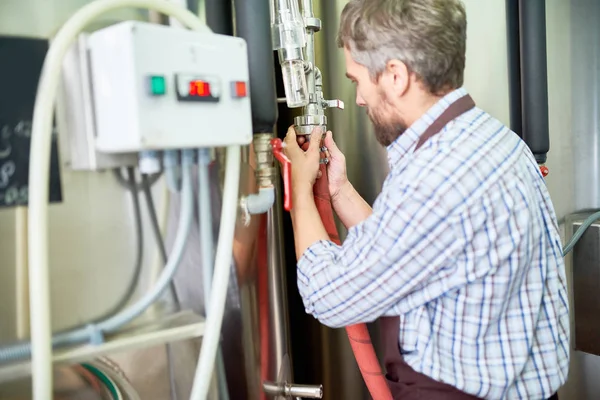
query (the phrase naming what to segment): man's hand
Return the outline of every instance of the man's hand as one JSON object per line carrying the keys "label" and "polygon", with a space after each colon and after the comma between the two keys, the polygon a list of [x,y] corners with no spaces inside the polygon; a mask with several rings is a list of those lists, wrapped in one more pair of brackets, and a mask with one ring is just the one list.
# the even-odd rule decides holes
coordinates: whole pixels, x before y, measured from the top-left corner
{"label": "man's hand", "polygon": [[[294,127],[292,125],[288,130],[285,140],[284,152],[291,161],[292,179],[292,194],[295,199],[306,197],[306,195],[312,196],[313,186],[318,176],[320,163],[320,144],[322,136],[322,132],[318,127],[311,135],[312,139],[309,144],[305,146],[305,152],[298,143]],[[293,204],[297,203],[294,200]]]}
{"label": "man's hand", "polygon": [[[329,160],[327,171],[329,182],[329,190],[334,210],[346,228],[350,228],[358,224],[368,218],[372,213],[371,208],[358,193],[354,188],[348,179],[347,174],[345,157],[339,149],[333,139],[331,132],[327,132],[324,143],[328,150],[326,156]],[[304,149],[308,149],[310,145],[306,141],[305,137],[302,136],[297,139],[299,145]],[[311,139],[310,144],[314,143]]]}
{"label": "man's hand", "polygon": [[[342,189],[349,184],[346,169],[346,162],[344,154],[339,149],[333,139],[331,130],[326,133],[324,144],[328,150],[326,156],[329,160],[327,171],[329,183],[329,192],[332,199],[338,196]],[[296,140],[303,150],[307,150],[309,148],[309,144],[306,140],[305,136],[299,136]]]}
{"label": "man's hand", "polygon": [[331,198],[335,199],[343,188],[349,184],[346,167],[346,162],[344,154],[339,149],[333,139],[331,130],[326,135],[324,142],[327,152],[326,156],[328,157],[329,161],[327,171],[329,182],[329,190]]}

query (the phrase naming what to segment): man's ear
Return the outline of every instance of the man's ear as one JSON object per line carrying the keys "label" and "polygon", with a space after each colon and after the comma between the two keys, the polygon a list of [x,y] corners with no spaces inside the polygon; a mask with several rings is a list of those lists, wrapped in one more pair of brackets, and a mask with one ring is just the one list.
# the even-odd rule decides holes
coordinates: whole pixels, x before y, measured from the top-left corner
{"label": "man's ear", "polygon": [[403,96],[409,88],[410,84],[410,70],[404,62],[396,59],[393,59],[387,62],[385,70],[381,78],[385,77],[383,82],[385,87],[389,89],[387,90],[397,96]]}

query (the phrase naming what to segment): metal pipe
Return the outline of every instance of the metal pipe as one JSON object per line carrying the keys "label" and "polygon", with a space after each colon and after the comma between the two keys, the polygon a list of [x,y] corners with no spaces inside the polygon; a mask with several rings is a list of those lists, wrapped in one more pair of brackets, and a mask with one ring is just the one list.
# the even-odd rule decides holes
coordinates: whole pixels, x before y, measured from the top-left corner
{"label": "metal pipe", "polygon": [[[314,19],[312,0],[302,0],[302,14],[307,25],[306,34],[307,41],[306,44],[306,60],[309,64],[310,69],[307,74],[307,84],[309,93],[314,94],[316,90],[315,83],[315,73],[314,73],[316,64],[315,57],[315,29],[309,26],[310,21]],[[314,103],[316,99],[310,99],[310,103]]]}
{"label": "metal pipe", "polygon": [[236,34],[247,41],[250,78],[250,91],[252,111],[253,133],[273,133],[278,116],[273,52],[272,48],[270,15],[271,15],[269,0],[234,0],[235,12]]}
{"label": "metal pipe", "polygon": [[272,396],[278,396],[300,398],[304,398],[321,399],[323,396],[323,389],[322,385],[314,386],[316,385],[279,384],[268,382],[263,383],[264,392]]}
{"label": "metal pipe", "polygon": [[545,163],[549,149],[548,91],[547,78],[546,11],[545,0],[521,0],[519,4],[520,15],[521,49],[521,60],[523,127],[523,138],[535,156],[538,163]]}
{"label": "metal pipe", "polygon": [[507,37],[508,53],[509,87],[509,98],[510,120],[511,130],[518,134],[523,139],[521,87],[521,68],[520,31],[519,0],[506,0]]}
{"label": "metal pipe", "polygon": [[232,0],[205,0],[206,23],[211,28],[214,33],[232,36],[234,32],[233,25],[233,17]]}
{"label": "metal pipe", "polygon": [[288,348],[289,338],[289,333],[287,329],[289,325],[289,319],[286,305],[287,294],[285,288],[286,279],[284,266],[282,217],[283,213],[281,201],[279,180],[275,179],[276,200],[272,208],[268,211],[267,218],[268,273],[269,289],[269,326],[272,350],[270,353],[271,357],[269,364],[271,368],[269,372],[271,377],[276,377],[282,369],[285,354],[290,358],[290,349]]}

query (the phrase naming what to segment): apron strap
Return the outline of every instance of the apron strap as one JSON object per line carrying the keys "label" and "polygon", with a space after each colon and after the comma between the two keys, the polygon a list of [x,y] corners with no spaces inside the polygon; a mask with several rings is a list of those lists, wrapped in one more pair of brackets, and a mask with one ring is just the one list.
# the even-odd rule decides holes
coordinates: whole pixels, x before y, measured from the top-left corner
{"label": "apron strap", "polygon": [[467,94],[454,102],[429,126],[421,136],[414,151],[416,151],[432,137],[438,133],[450,122],[465,113],[469,111],[475,107],[475,103],[471,96]]}

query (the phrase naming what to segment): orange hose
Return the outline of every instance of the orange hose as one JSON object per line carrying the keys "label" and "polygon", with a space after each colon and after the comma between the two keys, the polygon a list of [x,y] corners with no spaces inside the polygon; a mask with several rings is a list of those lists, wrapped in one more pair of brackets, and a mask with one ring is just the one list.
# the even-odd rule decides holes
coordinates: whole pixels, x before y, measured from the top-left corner
{"label": "orange hose", "polygon": [[[390,400],[393,398],[390,390],[374,350],[366,324],[358,324],[346,327],[347,334],[356,360],[366,385],[373,399],[374,400]],[[320,168],[321,172],[321,178],[317,179],[313,189],[316,206],[325,228],[331,241],[339,245],[341,244],[334,218],[329,191],[329,187],[326,167],[323,163]]]}

